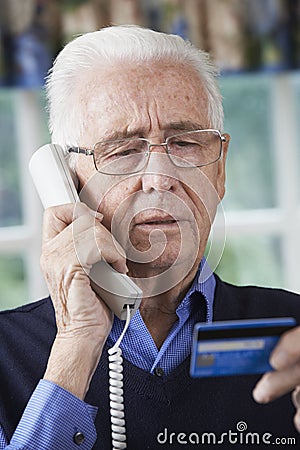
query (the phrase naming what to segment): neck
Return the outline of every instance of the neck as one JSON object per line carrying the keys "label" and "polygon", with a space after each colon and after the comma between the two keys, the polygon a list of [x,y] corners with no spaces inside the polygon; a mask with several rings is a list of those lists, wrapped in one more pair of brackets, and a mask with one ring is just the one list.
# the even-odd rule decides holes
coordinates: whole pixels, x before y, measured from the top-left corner
{"label": "neck", "polygon": [[[178,318],[176,312],[177,308],[190,288],[197,271],[199,265],[195,265],[195,267],[190,271],[186,277],[170,289],[167,290],[156,295],[151,295],[151,292],[155,292],[159,291],[157,283],[153,282],[152,281],[150,290],[150,277],[146,279],[144,277],[144,282],[140,283],[141,275],[139,272],[139,277],[135,275],[136,280],[145,294],[147,291],[148,295],[144,295],[140,308],[140,313],[158,349],[160,349],[163,343],[167,337],[174,324],[177,322]],[[178,280],[178,269],[177,272],[176,270]]]}

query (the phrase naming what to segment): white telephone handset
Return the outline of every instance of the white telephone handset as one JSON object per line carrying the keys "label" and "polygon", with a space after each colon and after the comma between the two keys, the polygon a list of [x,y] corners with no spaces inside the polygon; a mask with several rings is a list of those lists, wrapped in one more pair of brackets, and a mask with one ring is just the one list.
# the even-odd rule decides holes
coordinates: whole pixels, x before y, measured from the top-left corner
{"label": "white telephone handset", "polygon": [[[77,191],[75,187],[69,167],[65,159],[65,155],[61,147],[55,144],[47,144],[37,150],[32,157],[29,164],[30,172],[44,208],[62,204],[80,201]],[[120,273],[115,270],[108,264],[104,261],[100,261],[92,267],[90,273],[91,285],[93,289],[104,301],[107,305],[121,320],[125,320],[127,315],[127,306],[129,305],[131,318],[134,315],[140,304],[142,296],[142,291],[128,276]]]}

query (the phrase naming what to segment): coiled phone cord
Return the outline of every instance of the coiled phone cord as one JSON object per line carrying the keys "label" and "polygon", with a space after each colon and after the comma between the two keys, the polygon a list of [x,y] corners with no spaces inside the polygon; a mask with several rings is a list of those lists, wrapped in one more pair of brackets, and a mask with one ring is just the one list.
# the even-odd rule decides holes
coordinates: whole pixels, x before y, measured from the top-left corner
{"label": "coiled phone cord", "polygon": [[111,422],[112,440],[112,450],[115,450],[127,448],[126,439],[125,412],[124,414],[123,384],[123,364],[122,351],[119,346],[128,328],[130,320],[130,306],[127,304],[127,314],[125,326],[119,338],[113,347],[108,350],[109,358],[109,389]]}

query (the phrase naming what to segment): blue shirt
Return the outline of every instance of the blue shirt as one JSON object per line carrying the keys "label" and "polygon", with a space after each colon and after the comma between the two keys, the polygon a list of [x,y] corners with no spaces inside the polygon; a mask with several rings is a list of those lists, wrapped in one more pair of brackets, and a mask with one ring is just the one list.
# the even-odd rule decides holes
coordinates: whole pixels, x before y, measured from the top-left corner
{"label": "blue shirt", "polygon": [[[24,449],[26,444],[26,450],[46,449],[59,450],[63,448],[78,449],[78,445],[73,442],[74,432],[79,431],[85,435],[85,441],[79,446],[83,450],[91,450],[97,438],[94,423],[97,412],[97,408],[87,404],[60,387],[46,380],[41,380],[33,393],[9,445],[0,427],[0,449]],[[213,302],[216,281],[204,258],[191,287],[176,311],[178,318],[160,349],[157,348],[139,312],[135,314],[121,343],[123,355],[127,360],[139,367],[152,373],[158,367],[168,373],[182,362],[190,353],[193,327],[200,320],[212,321],[213,315]],[[124,323],[116,317],[108,341],[113,346],[121,333]],[[201,293],[203,301],[199,301],[199,294],[196,298],[194,293]]]}
{"label": "blue shirt", "polygon": [[[194,326],[197,322],[206,320],[208,322],[212,322],[214,292],[215,288],[215,278],[211,272],[205,258],[201,263],[197,274],[191,287],[176,311],[178,319],[172,328],[162,347],[158,350],[138,310],[131,320],[129,327],[121,343],[123,357],[137,366],[147,371],[154,372],[155,368],[160,367],[164,372],[168,374],[184,360],[190,353]],[[112,330],[107,342],[112,345],[116,342],[124,327],[124,323],[115,316]],[[197,295],[197,303],[195,306],[194,292],[203,294],[205,301],[200,303]]]}

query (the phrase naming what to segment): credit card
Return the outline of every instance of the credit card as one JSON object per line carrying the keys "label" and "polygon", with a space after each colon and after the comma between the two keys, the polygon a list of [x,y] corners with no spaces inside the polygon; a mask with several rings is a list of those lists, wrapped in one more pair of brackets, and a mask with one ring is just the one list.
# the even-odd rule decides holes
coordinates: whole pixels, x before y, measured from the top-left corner
{"label": "credit card", "polygon": [[281,318],[259,319],[228,321],[208,323],[197,323],[194,328],[193,340],[191,357],[190,372],[191,377],[205,377],[239,375],[250,374],[258,374],[273,370],[269,362],[270,354],[278,342],[281,335],[285,332],[296,326],[296,322],[294,318],[289,317]]}

